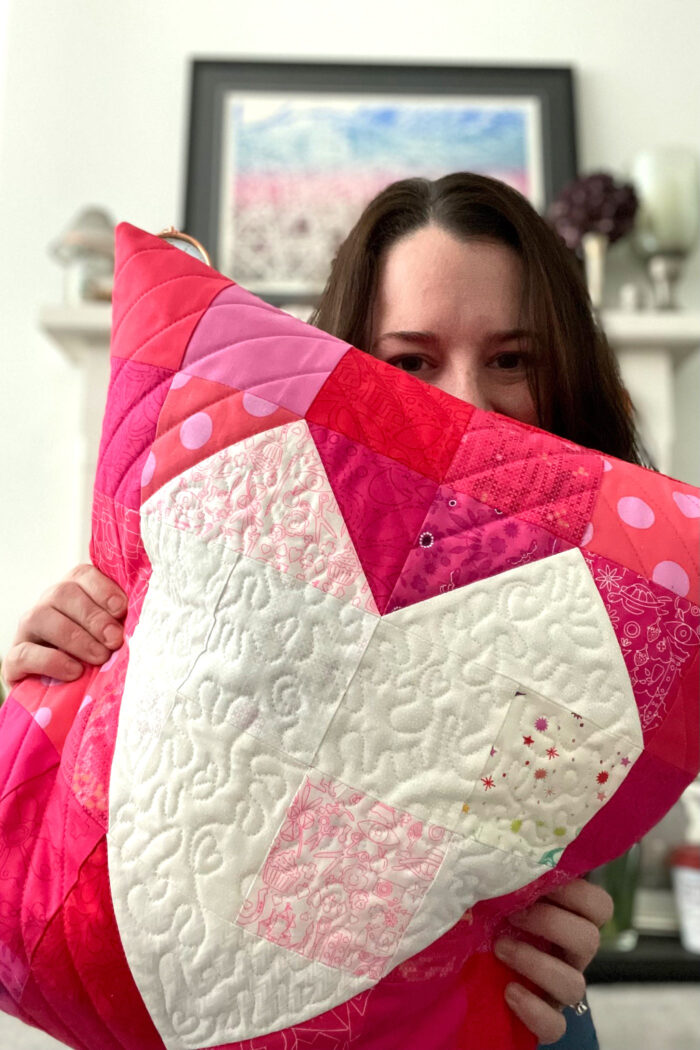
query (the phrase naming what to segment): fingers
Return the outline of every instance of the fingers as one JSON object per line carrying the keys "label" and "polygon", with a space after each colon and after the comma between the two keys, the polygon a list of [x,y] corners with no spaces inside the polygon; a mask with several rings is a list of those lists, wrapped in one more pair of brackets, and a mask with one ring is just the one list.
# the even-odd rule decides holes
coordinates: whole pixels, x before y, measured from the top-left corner
{"label": "fingers", "polygon": [[83,672],[83,665],[56,649],[29,642],[22,642],[9,650],[2,664],[2,674],[8,685],[13,686],[30,674],[47,676],[63,681],[71,681],[77,679]]}
{"label": "fingers", "polygon": [[526,942],[504,937],[497,940],[494,949],[496,955],[512,969],[526,977],[540,988],[557,1003],[566,1004],[576,1003],[585,996],[586,984],[582,973],[565,961],[546,953]]}
{"label": "fingers", "polygon": [[95,664],[101,663],[108,659],[111,650],[119,647],[123,640],[123,626],[109,610],[110,604],[122,613],[126,611],[126,597],[119,587],[92,566],[82,565],[75,569],[60,583],[45,594],[42,602],[29,612],[20,625],[21,636],[14,641],[26,640],[51,645],[81,660]]}
{"label": "fingers", "polygon": [[35,607],[23,621],[22,636],[24,640],[41,645],[51,646],[83,662],[99,665],[108,659],[113,649],[120,646],[123,636],[123,629],[121,625],[101,609],[75,584],[65,584],[56,590],[52,605],[40,605]]}
{"label": "fingers", "polygon": [[105,612],[118,619],[127,611],[127,597],[123,590],[112,580],[89,563],[77,566],[67,574],[65,580],[69,582],[75,582],[92,600],[96,605],[101,607]]}
{"label": "fingers", "polygon": [[76,667],[69,658],[93,665],[103,664],[123,642],[123,627],[117,618],[126,612],[127,600],[123,590],[92,566],[78,565],[57,585],[45,593],[40,602],[22,618],[12,646],[3,663],[3,673],[9,685],[13,684],[30,674],[45,674],[63,681],[75,679],[82,671],[82,664]]}
{"label": "fingers", "polygon": [[542,1043],[554,1042],[564,1034],[566,1023],[559,1011],[546,1000],[548,996],[556,1004],[573,1004],[584,998],[586,986],[583,971],[596,953],[600,941],[599,929],[612,915],[613,901],[603,889],[580,879],[553,890],[530,907],[510,917],[510,922],[520,930],[544,939],[564,950],[565,958],[561,959],[524,941],[505,937],[496,941],[495,952],[507,965],[543,990],[543,998],[514,982],[507,987],[506,999],[513,1011]]}
{"label": "fingers", "polygon": [[535,1034],[541,1044],[554,1043],[562,1037],[566,1030],[566,1021],[561,1012],[554,1008],[519,984],[511,983],[506,987],[505,998],[510,1008],[529,1030]]}
{"label": "fingers", "polygon": [[598,926],[593,922],[543,898],[532,906],[510,917],[511,924],[528,933],[541,937],[562,948],[565,953],[566,961],[579,970],[584,971],[599,949],[600,937]]}
{"label": "fingers", "polygon": [[603,888],[583,879],[576,879],[565,885],[558,887],[547,893],[543,900],[549,900],[587,919],[599,928],[612,918],[614,907],[612,899]]}

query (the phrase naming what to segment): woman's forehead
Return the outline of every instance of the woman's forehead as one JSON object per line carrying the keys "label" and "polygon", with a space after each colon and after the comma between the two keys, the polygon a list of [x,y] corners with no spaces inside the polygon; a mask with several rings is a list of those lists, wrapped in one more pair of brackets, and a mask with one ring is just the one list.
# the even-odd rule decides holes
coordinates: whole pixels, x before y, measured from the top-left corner
{"label": "woman's forehead", "polygon": [[391,331],[438,331],[446,325],[475,325],[511,329],[517,327],[522,299],[522,264],[514,251],[505,245],[491,241],[461,241],[436,227],[427,227],[396,242],[381,263],[373,315],[373,328],[376,335]]}

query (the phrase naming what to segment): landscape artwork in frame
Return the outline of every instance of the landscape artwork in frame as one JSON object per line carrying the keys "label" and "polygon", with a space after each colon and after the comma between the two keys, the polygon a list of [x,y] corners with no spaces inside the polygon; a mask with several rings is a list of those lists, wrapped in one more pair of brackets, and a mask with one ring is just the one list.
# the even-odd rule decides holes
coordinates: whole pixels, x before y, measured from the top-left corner
{"label": "landscape artwork in frame", "polygon": [[417,175],[433,179],[457,170],[468,170],[497,177],[518,189],[538,207],[543,203],[539,110],[536,100],[500,99],[450,100],[405,100],[389,96],[366,101],[341,96],[323,98],[232,93],[226,107],[219,240],[223,268],[249,289],[287,296],[318,292],[323,287],[334,253],[368,202],[392,181]]}
{"label": "landscape artwork in frame", "polygon": [[[188,230],[214,250],[217,269],[272,303],[313,302],[322,290],[336,251],[369,200],[394,180],[415,176],[434,179],[451,172],[466,170],[496,177],[522,192],[542,212],[552,194],[552,166],[547,153],[546,99],[533,90],[506,92],[507,78],[498,90],[449,91],[449,81],[427,91],[425,79],[402,81],[402,90],[369,90],[349,78],[346,90],[334,90],[338,77],[314,85],[302,76],[298,85],[277,90],[268,80],[264,87],[223,84],[215,103],[212,174],[208,213],[196,217],[191,180],[188,184]],[[307,73],[320,67],[300,66]],[[348,67],[324,67],[337,72]]]}

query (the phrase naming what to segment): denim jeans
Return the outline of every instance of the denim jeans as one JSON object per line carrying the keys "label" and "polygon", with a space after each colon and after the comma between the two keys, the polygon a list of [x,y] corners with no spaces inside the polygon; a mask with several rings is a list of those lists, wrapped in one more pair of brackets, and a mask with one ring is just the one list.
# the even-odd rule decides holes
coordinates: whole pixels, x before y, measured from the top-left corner
{"label": "denim jeans", "polygon": [[598,1041],[590,1010],[581,1016],[577,1015],[571,1007],[567,1007],[564,1012],[567,1023],[567,1030],[563,1037],[555,1043],[540,1046],[539,1050],[600,1050]]}

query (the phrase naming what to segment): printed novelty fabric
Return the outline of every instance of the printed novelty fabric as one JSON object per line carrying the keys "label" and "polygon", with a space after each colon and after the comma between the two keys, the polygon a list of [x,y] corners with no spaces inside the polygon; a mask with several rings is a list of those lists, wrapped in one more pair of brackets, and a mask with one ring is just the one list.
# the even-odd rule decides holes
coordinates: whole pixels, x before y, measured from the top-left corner
{"label": "printed novelty fabric", "polygon": [[0,1006],[78,1050],[289,1050],[320,1046],[325,1050],[514,1050],[536,1042],[507,1010],[501,992],[510,975],[489,950],[504,918],[542,893],[620,854],[661,818],[698,771],[698,492],[689,486],[465,404],[265,304],[215,271],[141,230],[123,223],[117,233],[111,380],[94,494],[92,559],[130,594],[125,644],[106,665],[69,684],[30,678],[13,691],[0,713]]}

